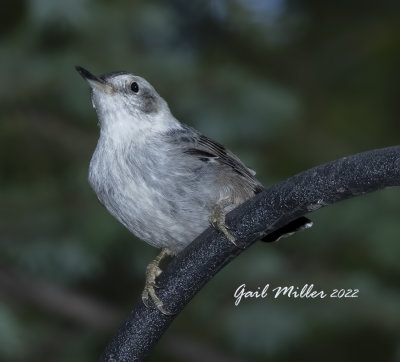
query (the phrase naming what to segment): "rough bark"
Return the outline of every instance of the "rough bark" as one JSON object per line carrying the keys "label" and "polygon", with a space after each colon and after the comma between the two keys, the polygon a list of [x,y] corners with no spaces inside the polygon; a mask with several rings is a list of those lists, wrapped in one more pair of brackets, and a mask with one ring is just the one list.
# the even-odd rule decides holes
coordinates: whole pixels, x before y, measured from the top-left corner
{"label": "rough bark", "polygon": [[342,200],[388,187],[400,185],[400,145],[349,156],[306,170],[271,187],[229,213],[227,217],[227,225],[231,227],[231,232],[236,238],[239,247],[234,246],[223,235],[212,228],[208,229],[189,245],[182,253],[172,260],[158,279],[158,295],[173,315],[163,315],[152,305],[148,308],[140,301],[115,334],[101,357],[101,361],[140,361],[148,354],[175,318],[195,295],[219,270],[256,241],[301,216]]}

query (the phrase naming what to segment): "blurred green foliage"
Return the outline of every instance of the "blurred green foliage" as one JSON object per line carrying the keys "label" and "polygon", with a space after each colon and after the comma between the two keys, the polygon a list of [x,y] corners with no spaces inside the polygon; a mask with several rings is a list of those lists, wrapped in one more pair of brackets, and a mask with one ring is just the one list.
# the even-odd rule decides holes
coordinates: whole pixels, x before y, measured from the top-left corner
{"label": "blurred green foliage", "polygon": [[[72,67],[77,63],[98,74],[123,69],[146,77],[167,101],[176,117],[229,147],[269,185],[302,170],[345,155],[399,143],[400,7],[394,0],[378,7],[354,0],[344,3],[290,0],[118,1],[4,0],[0,20],[0,361],[95,361],[115,327],[140,297],[146,265],[157,251],[134,238],[101,207],[86,181],[88,164],[98,136],[95,113],[91,107],[88,88]],[[392,189],[333,205],[312,215],[315,228],[273,245],[258,244],[223,269],[179,316],[148,360],[152,361],[337,361],[400,361],[400,298],[399,189]],[[269,283],[274,286],[316,284],[316,289],[359,288],[359,299],[290,300],[273,298],[245,300],[235,308],[233,293],[242,282],[252,289]],[[94,314],[91,318],[81,318],[84,303]]]}

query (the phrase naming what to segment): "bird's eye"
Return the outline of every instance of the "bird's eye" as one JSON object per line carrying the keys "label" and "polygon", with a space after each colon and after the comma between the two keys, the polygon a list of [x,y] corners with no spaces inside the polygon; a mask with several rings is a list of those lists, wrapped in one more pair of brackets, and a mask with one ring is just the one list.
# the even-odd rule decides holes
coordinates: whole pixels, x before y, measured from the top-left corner
{"label": "bird's eye", "polygon": [[136,82],[132,82],[134,83],[131,83],[130,88],[133,92],[137,93],[139,91],[139,87],[137,83]]}

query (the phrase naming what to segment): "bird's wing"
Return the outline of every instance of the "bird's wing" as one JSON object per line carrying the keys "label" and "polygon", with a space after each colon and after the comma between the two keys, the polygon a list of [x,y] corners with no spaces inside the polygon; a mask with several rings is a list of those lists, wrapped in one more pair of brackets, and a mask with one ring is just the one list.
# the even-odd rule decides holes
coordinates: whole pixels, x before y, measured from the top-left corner
{"label": "bird's wing", "polygon": [[253,189],[254,193],[258,193],[264,189],[261,183],[254,177],[256,173],[252,170],[246,167],[239,158],[220,144],[201,134],[194,129],[188,126],[184,126],[183,130],[178,130],[171,132],[169,136],[173,139],[174,143],[179,144],[179,148],[183,148],[183,153],[194,156],[201,161],[210,163],[211,164],[218,164],[227,166],[230,171],[232,171],[232,175],[240,176],[243,180],[246,183]]}
{"label": "bird's wing", "polygon": [[[263,186],[255,177],[255,172],[245,166],[235,155],[220,144],[202,135],[197,131],[185,125],[183,129],[171,131],[168,136],[170,142],[174,143],[178,148],[186,154],[191,155],[195,157],[202,162],[213,164],[225,165],[229,169],[225,173],[231,175],[226,175],[225,180],[236,181],[235,184],[249,191],[246,196],[242,201],[250,197],[252,193],[256,194],[264,190]],[[305,217],[300,217],[278,230],[266,236],[263,240],[268,242],[277,240],[282,237],[290,236],[293,233],[303,229],[308,228],[312,225],[312,221]]]}

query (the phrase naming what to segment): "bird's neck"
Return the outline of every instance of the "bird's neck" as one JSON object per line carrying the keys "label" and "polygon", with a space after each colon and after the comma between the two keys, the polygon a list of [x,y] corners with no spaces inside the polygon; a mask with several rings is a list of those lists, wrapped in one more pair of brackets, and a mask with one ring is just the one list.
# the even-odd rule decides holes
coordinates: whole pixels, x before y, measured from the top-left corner
{"label": "bird's neck", "polygon": [[103,119],[100,119],[101,137],[111,140],[116,144],[125,144],[130,143],[134,140],[135,143],[140,144],[151,138],[155,138],[158,134],[162,134],[173,129],[181,129],[182,127],[181,123],[169,112],[160,112],[156,114],[142,115],[134,115],[122,112],[114,112],[113,114],[103,115]]}

